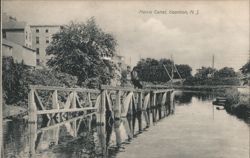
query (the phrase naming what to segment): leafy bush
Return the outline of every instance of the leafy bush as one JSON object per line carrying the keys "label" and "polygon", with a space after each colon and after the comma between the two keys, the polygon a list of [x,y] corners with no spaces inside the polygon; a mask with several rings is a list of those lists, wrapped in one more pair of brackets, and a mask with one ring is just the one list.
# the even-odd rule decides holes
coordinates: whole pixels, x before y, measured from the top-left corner
{"label": "leafy bush", "polygon": [[20,106],[27,106],[27,102],[29,89],[29,85],[35,85],[52,86],[56,86],[75,87],[77,82],[77,78],[68,74],[46,69],[36,69],[29,67],[25,66],[23,63],[19,64],[14,62],[12,57],[7,57],[9,58],[3,58],[3,93],[4,99],[6,104],[16,104]]}

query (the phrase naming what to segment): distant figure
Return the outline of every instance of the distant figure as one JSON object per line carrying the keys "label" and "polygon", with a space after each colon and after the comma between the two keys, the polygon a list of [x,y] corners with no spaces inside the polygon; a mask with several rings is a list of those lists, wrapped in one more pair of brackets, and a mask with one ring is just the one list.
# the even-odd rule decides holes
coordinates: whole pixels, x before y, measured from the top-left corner
{"label": "distant figure", "polygon": [[138,74],[136,70],[136,68],[133,68],[132,72],[131,73],[131,81],[134,86],[134,88],[137,88],[142,89],[143,87],[139,80]]}

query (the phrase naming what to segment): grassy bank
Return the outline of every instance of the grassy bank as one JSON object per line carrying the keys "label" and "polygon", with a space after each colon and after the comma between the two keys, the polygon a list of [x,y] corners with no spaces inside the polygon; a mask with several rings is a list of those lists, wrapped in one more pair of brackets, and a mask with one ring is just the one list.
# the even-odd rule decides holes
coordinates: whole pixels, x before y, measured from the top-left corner
{"label": "grassy bank", "polygon": [[249,94],[247,93],[243,93],[239,92],[237,88],[233,88],[231,89],[227,89],[223,95],[223,96],[227,98],[228,101],[226,105],[225,106],[226,111],[231,114],[235,115],[239,118],[243,119],[249,123],[248,116],[249,116],[250,108],[250,101]]}

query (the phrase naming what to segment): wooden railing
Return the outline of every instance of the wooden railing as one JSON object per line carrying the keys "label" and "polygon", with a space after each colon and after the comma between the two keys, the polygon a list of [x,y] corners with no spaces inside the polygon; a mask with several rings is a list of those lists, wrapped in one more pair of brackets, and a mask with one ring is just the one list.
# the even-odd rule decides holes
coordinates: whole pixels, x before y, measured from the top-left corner
{"label": "wooden railing", "polygon": [[[146,120],[148,120],[146,110],[150,108],[155,108],[158,106],[167,106],[169,111],[173,111],[173,89],[168,88],[164,89],[152,89],[148,88],[144,89],[135,89],[131,87],[113,87],[104,85],[99,89],[68,88],[61,87],[39,86],[30,86],[29,99],[29,121],[35,123],[36,123],[38,119],[38,115],[42,115],[42,118],[50,120],[53,119],[57,120],[59,122],[62,120],[66,120],[69,115],[73,115],[86,114],[90,111],[93,112],[97,112],[97,120],[102,126],[105,122],[106,112],[109,111],[113,118],[118,119],[125,117],[133,113],[133,111],[140,112],[144,113]],[[156,115],[157,110],[153,111],[153,115]]]}

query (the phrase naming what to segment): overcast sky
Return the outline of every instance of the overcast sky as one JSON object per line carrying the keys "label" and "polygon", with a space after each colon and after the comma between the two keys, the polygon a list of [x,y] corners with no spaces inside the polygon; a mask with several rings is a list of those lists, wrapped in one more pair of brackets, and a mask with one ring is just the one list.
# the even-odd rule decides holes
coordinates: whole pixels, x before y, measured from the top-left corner
{"label": "overcast sky", "polygon": [[[38,2],[27,1],[23,2],[19,1],[3,1],[3,11],[15,17],[20,21],[26,21],[30,24],[68,24],[71,20],[76,21],[84,21],[93,16],[95,17],[97,22],[103,30],[112,33],[118,41],[117,52],[126,57],[126,61],[129,65],[131,57],[131,64],[135,65],[139,59],[149,57],[158,59],[161,58],[170,58],[171,54],[177,64],[189,64],[194,70],[202,66],[212,66],[212,55],[215,54],[215,67],[220,68],[227,66],[235,68],[236,71],[247,61],[249,50],[249,2],[247,1],[187,1],[159,1],[155,2],[145,1],[139,1],[135,2],[127,1],[108,1],[104,2],[98,1],[90,2],[92,1],[36,1]],[[154,10],[171,11],[187,11],[189,14],[191,10],[199,11],[199,15],[187,14],[155,14]],[[152,14],[144,13],[152,10]]]}

